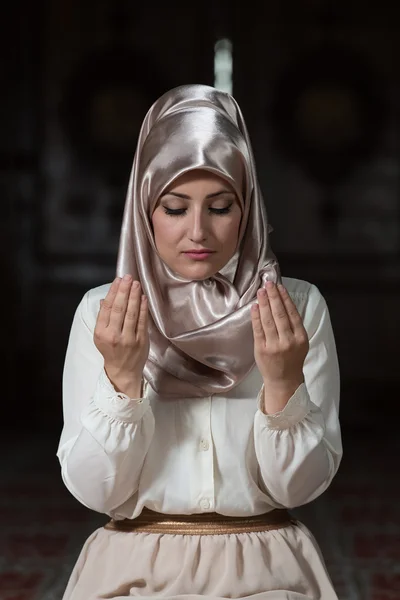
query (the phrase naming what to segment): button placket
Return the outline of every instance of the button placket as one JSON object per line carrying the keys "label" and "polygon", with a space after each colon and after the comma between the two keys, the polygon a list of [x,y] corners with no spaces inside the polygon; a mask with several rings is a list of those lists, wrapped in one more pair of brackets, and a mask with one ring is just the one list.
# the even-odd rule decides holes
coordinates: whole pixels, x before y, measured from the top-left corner
{"label": "button placket", "polygon": [[201,508],[205,510],[209,510],[211,506],[211,503],[209,499],[205,498],[203,498],[200,502],[200,504]]}
{"label": "button placket", "polygon": [[204,438],[202,438],[200,442],[200,450],[203,451],[208,451],[210,447],[210,444],[208,440]]}
{"label": "button placket", "polygon": [[200,422],[201,428],[200,438],[198,438],[198,453],[199,475],[199,490],[198,505],[203,512],[212,511],[214,506],[214,496],[215,492],[214,485],[214,475],[213,454],[211,436],[211,421],[212,399],[210,396],[206,401],[206,410],[204,410],[203,417]]}

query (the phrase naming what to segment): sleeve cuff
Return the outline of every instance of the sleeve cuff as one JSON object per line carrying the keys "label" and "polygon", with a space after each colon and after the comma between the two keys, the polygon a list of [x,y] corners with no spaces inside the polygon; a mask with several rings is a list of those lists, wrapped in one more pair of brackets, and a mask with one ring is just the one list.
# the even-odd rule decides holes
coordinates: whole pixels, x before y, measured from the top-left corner
{"label": "sleeve cuff", "polygon": [[273,414],[266,414],[263,409],[263,397],[264,385],[261,389],[257,399],[258,410],[261,414],[266,427],[273,430],[279,430],[288,429],[299,422],[304,419],[311,409],[311,401],[305,383],[302,383],[289,400],[283,410]]}
{"label": "sleeve cuff", "polygon": [[116,391],[103,369],[100,375],[97,386],[97,392],[94,398],[94,403],[99,410],[111,418],[122,422],[131,423],[139,421],[143,416],[149,407],[150,403],[147,397],[147,383],[144,379],[143,390],[143,397],[135,399],[130,398],[124,394]]}

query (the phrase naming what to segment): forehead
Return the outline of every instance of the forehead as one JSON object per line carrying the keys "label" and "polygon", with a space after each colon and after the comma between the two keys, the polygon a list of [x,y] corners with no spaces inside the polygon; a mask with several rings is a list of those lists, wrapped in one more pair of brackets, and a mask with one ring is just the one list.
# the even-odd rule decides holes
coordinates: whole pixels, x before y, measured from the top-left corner
{"label": "forehead", "polygon": [[210,171],[199,169],[191,170],[179,176],[171,182],[171,184],[167,187],[166,192],[173,190],[177,190],[180,188],[194,188],[201,185],[201,186],[214,187],[222,190],[225,189],[229,191],[234,191],[233,186],[224,177]]}

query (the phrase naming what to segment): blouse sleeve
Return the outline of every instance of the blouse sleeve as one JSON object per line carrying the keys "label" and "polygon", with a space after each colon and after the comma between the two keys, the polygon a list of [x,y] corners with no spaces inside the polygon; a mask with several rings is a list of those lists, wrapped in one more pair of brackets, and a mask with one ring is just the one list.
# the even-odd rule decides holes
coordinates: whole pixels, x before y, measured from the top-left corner
{"label": "blouse sleeve", "polygon": [[261,403],[262,391],[259,396],[254,429],[256,453],[259,465],[262,482],[267,492],[276,505],[291,508],[305,504],[313,500],[326,490],[338,469],[342,455],[342,443],[338,416],[340,387],[338,362],[335,343],[328,309],[325,300],[315,286],[311,286],[309,297],[305,311],[304,323],[309,335],[310,347],[304,366],[304,374],[305,382],[296,391],[283,410],[275,414],[268,415],[263,412]]}
{"label": "blouse sleeve", "polygon": [[137,491],[140,473],[154,433],[154,417],[145,391],[142,398],[132,399],[123,394],[117,393],[108,379],[103,368],[103,359],[93,342],[94,320],[89,312],[93,301],[90,290],[84,297],[75,313],[66,354],[63,379],[63,407],[64,425],[57,453],[62,469],[62,478],[69,491],[85,506],[99,512],[109,514],[115,508],[121,505]]}

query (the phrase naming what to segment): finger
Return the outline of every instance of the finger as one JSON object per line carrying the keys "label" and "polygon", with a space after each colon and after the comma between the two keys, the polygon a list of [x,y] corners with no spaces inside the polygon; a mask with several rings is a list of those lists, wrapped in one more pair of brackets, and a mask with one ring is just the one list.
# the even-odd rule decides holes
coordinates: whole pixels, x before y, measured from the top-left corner
{"label": "finger", "polygon": [[141,295],[141,290],[140,285],[138,281],[134,281],[131,286],[128,301],[123,328],[123,335],[130,339],[134,339],[136,336],[136,331],[137,323],[140,311]]}
{"label": "finger", "polygon": [[282,284],[278,285],[278,289],[287,313],[293,332],[295,333],[300,330],[303,331],[303,321],[300,315],[296,306],[285,287]]}
{"label": "finger", "polygon": [[288,315],[280,294],[276,285],[272,282],[267,282],[266,286],[270,308],[274,322],[275,322],[276,329],[280,338],[286,338],[293,333]]}
{"label": "finger", "polygon": [[110,314],[113,303],[118,290],[121,279],[118,277],[113,281],[105,298],[100,301],[100,308],[97,320],[97,325],[103,327],[107,327],[109,324]]}
{"label": "finger", "polygon": [[269,299],[267,293],[265,289],[259,289],[257,295],[259,306],[261,323],[263,328],[267,343],[273,339],[277,338],[278,334],[274,318],[271,309]]}
{"label": "finger", "polygon": [[137,335],[140,339],[144,340],[148,334],[148,320],[149,316],[148,305],[148,301],[146,296],[142,294],[141,298],[141,302],[139,315],[137,325]]}
{"label": "finger", "polygon": [[111,308],[110,315],[109,323],[108,327],[112,327],[115,331],[122,331],[123,326],[126,312],[128,304],[129,295],[132,283],[132,277],[128,274],[123,277],[121,281],[112,306]]}
{"label": "finger", "polygon": [[251,308],[251,317],[253,332],[254,340],[257,345],[265,345],[265,336],[263,327],[261,321],[259,305],[255,303]]}

